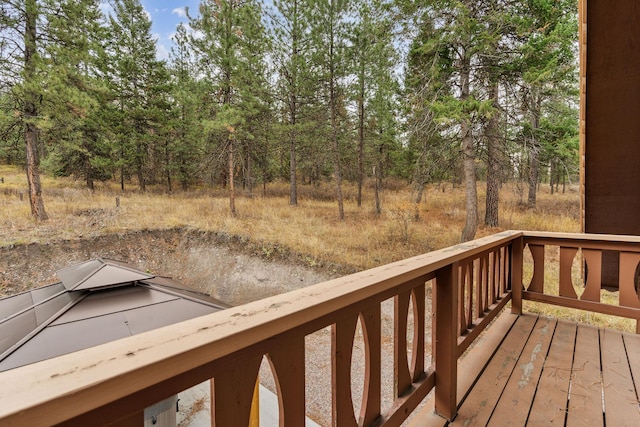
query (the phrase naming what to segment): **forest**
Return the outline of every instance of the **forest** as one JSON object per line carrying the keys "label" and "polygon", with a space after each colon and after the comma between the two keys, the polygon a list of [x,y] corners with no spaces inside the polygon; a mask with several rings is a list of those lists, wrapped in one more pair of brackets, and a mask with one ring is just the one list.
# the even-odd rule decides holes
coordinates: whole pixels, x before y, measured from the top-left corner
{"label": "forest", "polygon": [[[526,203],[535,208],[537,190],[543,182],[556,192],[577,178],[579,160],[577,0],[276,0],[264,3],[257,0],[201,0],[198,10],[187,10],[188,23],[178,25],[168,60],[159,60],[149,18],[139,0],[86,0],[4,0],[0,6],[0,163],[23,166],[27,175],[31,212],[36,220],[47,220],[40,174],[75,177],[93,191],[98,182],[115,182],[122,189],[181,191],[223,186],[228,193],[230,213],[235,214],[235,195],[256,196],[272,182],[287,182],[290,206],[298,205],[299,186],[332,182],[338,217],[344,220],[343,185],[347,183],[357,186],[357,204],[361,206],[363,188],[372,188],[376,213],[381,211],[380,194],[389,180],[400,180],[412,185],[418,202],[426,184],[448,180],[464,187],[466,220],[461,240],[473,239],[480,219],[488,226],[498,226],[499,189],[506,181],[528,188]],[[478,181],[486,182],[486,196],[478,201]],[[485,203],[485,218],[478,218],[478,203]]]}

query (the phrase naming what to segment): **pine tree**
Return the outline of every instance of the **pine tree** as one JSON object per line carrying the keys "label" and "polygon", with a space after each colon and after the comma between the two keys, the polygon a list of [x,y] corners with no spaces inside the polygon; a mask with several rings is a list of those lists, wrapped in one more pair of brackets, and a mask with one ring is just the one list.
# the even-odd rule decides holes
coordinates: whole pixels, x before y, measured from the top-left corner
{"label": "pine tree", "polygon": [[358,207],[362,205],[362,189],[365,175],[364,170],[366,151],[372,151],[375,174],[375,213],[381,214],[380,193],[384,171],[384,160],[394,143],[396,130],[395,115],[398,109],[396,99],[399,88],[394,76],[394,68],[399,61],[394,48],[393,25],[391,21],[390,6],[388,2],[376,0],[363,0],[355,4],[355,18],[351,31],[351,46],[347,53],[354,82],[352,86],[352,96],[355,100],[357,113],[356,123],[357,131],[357,183],[358,187],[357,200]]}
{"label": "pine tree", "polygon": [[229,188],[229,198],[231,215],[236,215],[235,195],[236,151],[240,140],[249,141],[252,137],[248,123],[261,107],[264,93],[261,88],[265,83],[263,60],[266,49],[265,33],[261,21],[261,10],[257,2],[234,0],[205,0],[200,5],[199,16],[190,18],[190,24],[196,33],[190,40],[197,53],[201,71],[208,86],[211,111],[205,127],[213,137],[221,143],[222,151],[227,153],[227,176]]}
{"label": "pine tree", "polygon": [[[452,71],[447,54],[436,35],[434,24],[427,16],[420,16],[413,10],[414,4],[401,11],[410,17],[403,26],[410,28],[419,28],[419,31],[411,42],[407,60],[407,69],[405,75],[405,109],[407,118],[406,125],[409,137],[409,148],[413,161],[413,183],[416,189],[415,203],[419,204],[422,200],[424,189],[427,183],[453,178],[458,168],[456,159],[459,149],[441,134],[436,112],[432,107],[441,92],[448,90]],[[444,60],[439,60],[442,55]]]}
{"label": "pine tree", "polygon": [[118,108],[117,114],[111,118],[116,133],[118,160],[121,178],[121,188],[124,189],[125,177],[133,170],[137,176],[140,191],[145,191],[150,168],[148,164],[150,154],[160,142],[157,125],[162,122],[166,107],[165,97],[170,90],[166,85],[168,78],[165,62],[156,59],[156,43],[151,34],[151,23],[139,0],[113,0],[114,14],[110,16],[111,43],[108,50],[111,60],[111,89],[115,96]]}
{"label": "pine tree", "polygon": [[278,0],[274,2],[274,10],[271,12],[274,44],[274,53],[279,80],[278,85],[277,96],[282,106],[284,117],[283,130],[288,143],[289,161],[289,183],[290,189],[289,204],[295,206],[298,202],[298,158],[303,137],[305,102],[308,102],[311,83],[309,64],[307,57],[311,54],[309,39],[309,13],[311,6],[308,0]]}
{"label": "pine tree", "polygon": [[439,86],[437,90],[430,90],[434,97],[429,106],[433,114],[433,121],[438,124],[439,131],[450,134],[455,133],[460,142],[466,199],[465,203],[466,219],[460,240],[465,241],[473,239],[477,229],[478,215],[476,173],[476,149],[473,131],[480,110],[486,108],[478,97],[478,88],[474,86],[475,68],[478,54],[485,46],[482,42],[482,29],[478,19],[478,4],[471,0],[462,0],[454,3],[443,0],[430,0],[421,16],[434,39],[423,40],[424,47],[414,45],[414,49],[427,51],[432,56],[426,61],[430,69],[426,72],[434,78],[428,80]]}
{"label": "pine tree", "polygon": [[204,130],[202,124],[205,110],[202,105],[205,92],[204,85],[193,75],[196,65],[191,49],[186,27],[181,23],[177,28],[174,40],[174,45],[171,50],[171,71],[173,82],[172,96],[173,100],[173,111],[171,127],[173,143],[169,150],[168,161],[169,165],[168,169],[170,174],[176,174],[182,190],[186,190],[193,182],[196,177],[203,148]]}
{"label": "pine tree", "polygon": [[44,42],[39,32],[43,25],[42,6],[37,0],[4,1],[0,9],[0,50],[2,57],[0,74],[6,99],[11,101],[5,104],[5,108],[12,109],[15,117],[9,120],[6,109],[4,118],[5,132],[9,132],[19,125],[23,136],[25,151],[28,194],[32,215],[36,220],[43,221],[49,219],[45,209],[40,178],[40,158],[41,144],[39,140],[39,127],[42,123],[40,113],[41,104],[44,94],[38,80],[42,62],[39,50]]}
{"label": "pine tree", "polygon": [[347,133],[342,124],[345,120],[344,103],[345,90],[343,80],[346,74],[346,40],[349,28],[347,18],[349,11],[349,4],[347,0],[318,0],[312,14],[312,30],[314,62],[318,68],[319,80],[322,85],[322,93],[328,118],[329,138],[331,145],[331,153],[336,191],[339,218],[342,222],[345,218],[342,188],[342,160],[341,137]]}
{"label": "pine tree", "polygon": [[106,40],[104,21],[100,8],[100,2],[96,0],[66,0],[58,1],[50,0],[49,9],[57,12],[48,16],[48,35],[50,42],[46,48],[46,65],[48,69],[47,78],[45,82],[49,95],[44,106],[48,122],[44,136],[48,143],[49,149],[47,163],[57,175],[72,175],[84,178],[88,188],[93,190],[95,179],[104,180],[110,178],[110,154],[106,139],[106,128],[102,118],[108,101],[105,83],[102,79],[99,65],[103,56],[102,47]]}
{"label": "pine tree", "polygon": [[576,54],[574,46],[577,38],[577,15],[576,0],[536,0],[522,7],[518,14],[522,18],[519,29],[524,39],[520,49],[522,56],[521,70],[522,74],[521,96],[524,114],[529,117],[529,122],[522,125],[522,133],[525,137],[529,164],[528,185],[529,183],[528,202],[529,207],[535,207],[537,186],[539,179],[540,159],[545,137],[542,127],[542,123],[547,112],[547,105],[554,105],[557,98],[562,97],[577,98]]}

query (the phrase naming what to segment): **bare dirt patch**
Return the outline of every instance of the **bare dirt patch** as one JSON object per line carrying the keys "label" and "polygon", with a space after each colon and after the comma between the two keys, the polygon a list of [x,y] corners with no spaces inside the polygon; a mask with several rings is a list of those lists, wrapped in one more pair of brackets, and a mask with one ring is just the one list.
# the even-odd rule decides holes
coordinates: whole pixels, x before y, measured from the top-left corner
{"label": "bare dirt patch", "polygon": [[114,234],[84,239],[0,247],[0,297],[58,281],[55,272],[72,264],[99,257],[124,261],[139,269],[153,274],[172,277],[187,286],[215,297],[231,305],[237,305],[324,281],[339,274],[336,266],[304,266],[304,258],[283,250],[266,249],[259,243],[249,242],[217,233],[203,232],[186,229],[143,231],[121,234]]}

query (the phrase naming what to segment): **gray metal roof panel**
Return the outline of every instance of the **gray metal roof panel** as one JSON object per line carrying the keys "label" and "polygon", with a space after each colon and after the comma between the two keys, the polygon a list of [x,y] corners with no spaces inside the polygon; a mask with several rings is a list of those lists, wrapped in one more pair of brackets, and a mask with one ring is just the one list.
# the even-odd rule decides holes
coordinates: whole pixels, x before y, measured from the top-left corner
{"label": "gray metal roof panel", "polygon": [[51,358],[130,336],[131,334],[122,313],[113,313],[113,314],[85,320],[81,322],[72,322],[57,326],[49,326],[21,346],[18,350],[13,352],[0,362],[0,372]]}
{"label": "gray metal roof panel", "polygon": [[209,306],[200,304],[193,304],[192,302],[182,299],[176,299],[153,306],[142,307],[138,309],[125,312],[124,315],[128,321],[132,334],[136,334],[148,331],[164,326],[166,326],[193,318],[219,311]]}
{"label": "gray metal roof panel", "polygon": [[28,310],[3,322],[0,335],[0,356],[38,327],[34,310]]}
{"label": "gray metal roof panel", "polygon": [[52,323],[53,326],[65,323],[79,321],[95,317],[104,316],[116,312],[120,312],[130,310],[149,305],[153,305],[175,299],[179,297],[159,292],[155,292],[144,286],[132,286],[98,292],[92,292],[78,305],[72,310],[66,312]]}
{"label": "gray metal roof panel", "polygon": [[29,308],[33,306],[33,298],[30,292],[26,292],[11,296],[0,299],[0,325],[2,324],[3,320],[12,316],[21,311]]}

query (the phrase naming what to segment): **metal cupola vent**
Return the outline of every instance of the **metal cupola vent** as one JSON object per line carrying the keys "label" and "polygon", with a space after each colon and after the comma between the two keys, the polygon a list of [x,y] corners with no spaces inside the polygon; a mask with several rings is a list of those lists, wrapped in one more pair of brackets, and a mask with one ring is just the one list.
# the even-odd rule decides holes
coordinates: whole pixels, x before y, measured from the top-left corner
{"label": "metal cupola vent", "polygon": [[90,290],[98,290],[120,286],[133,283],[138,281],[155,278],[155,276],[136,270],[125,264],[112,260],[100,258],[90,260],[57,271],[57,275],[60,279],[65,288],[69,291]]}

